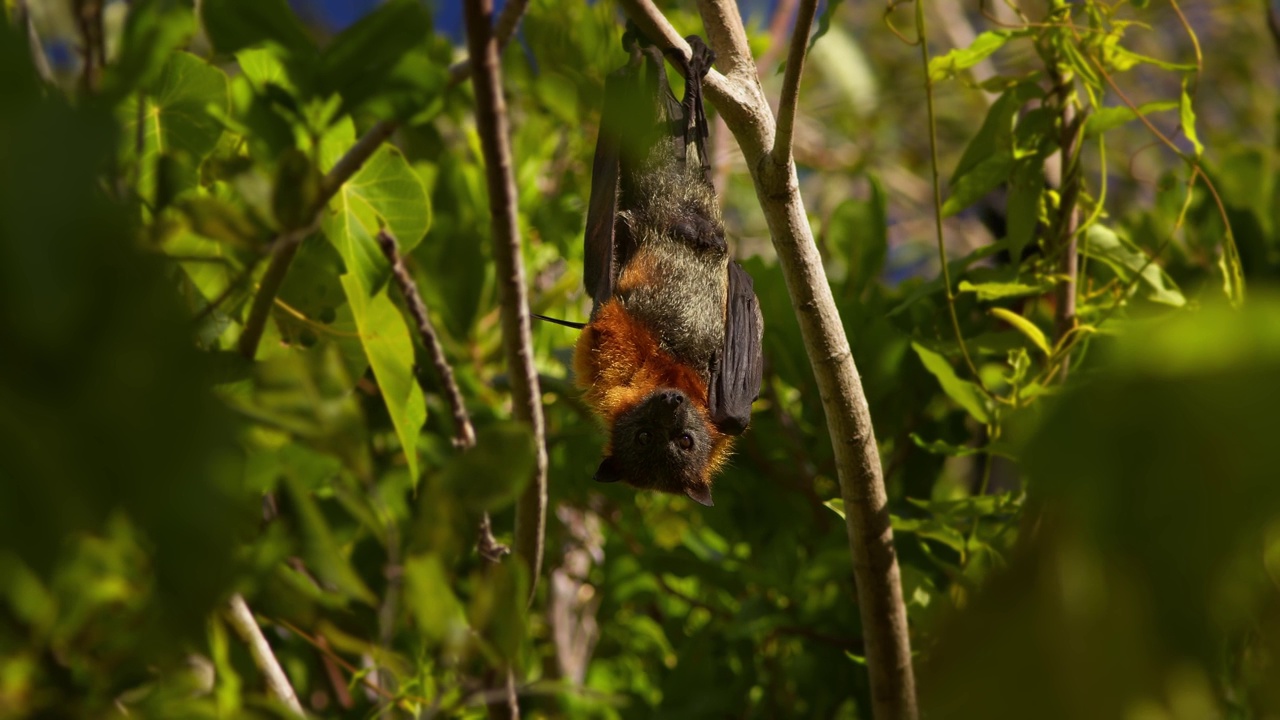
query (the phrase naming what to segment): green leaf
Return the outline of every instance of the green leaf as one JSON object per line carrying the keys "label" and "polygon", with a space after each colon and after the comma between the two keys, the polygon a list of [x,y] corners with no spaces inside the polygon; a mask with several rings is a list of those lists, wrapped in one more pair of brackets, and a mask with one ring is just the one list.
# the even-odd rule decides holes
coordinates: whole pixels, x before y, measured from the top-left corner
{"label": "green leaf", "polygon": [[1013,153],[1006,151],[998,151],[980,161],[963,175],[957,177],[952,183],[949,195],[942,208],[943,217],[949,217],[968,207],[1009,178],[1014,165]]}
{"label": "green leaf", "polygon": [[991,106],[978,132],[967,146],[951,178],[951,184],[955,184],[966,174],[992,155],[1002,152],[1013,153],[1012,139],[1017,111],[1028,101],[1044,94],[1034,83],[1026,82],[1015,85],[1004,92]]}
{"label": "green leaf", "polygon": [[937,82],[955,76],[961,71],[977,65],[1002,47],[1011,39],[1028,35],[1028,30],[998,30],[981,33],[967,48],[953,50],[946,54],[932,59],[929,64],[930,81]]}
{"label": "green leaf", "polygon": [[[408,463],[410,474],[416,481],[419,476],[417,440],[426,417],[424,397],[413,373],[414,357],[413,342],[403,316],[384,291],[371,297],[355,273],[348,272],[340,278],[359,332],[362,343]],[[344,256],[349,268],[353,260]]]}
{"label": "green leaf", "polygon": [[328,235],[346,259],[348,271],[358,274],[367,292],[372,293],[387,280],[389,267],[374,239],[383,225],[398,239],[402,253],[410,253],[426,233],[430,219],[429,200],[421,180],[397,149],[383,145],[369,160],[360,171],[347,181],[330,202],[332,225],[339,231]]}
{"label": "green leaf", "polygon": [[1135,109],[1128,106],[1120,106],[1103,108],[1090,115],[1086,121],[1084,131],[1086,137],[1096,137],[1107,131],[1125,124],[1139,117],[1144,117],[1151,114],[1171,110],[1179,107],[1179,103],[1171,101],[1157,101],[1144,104]]}
{"label": "green leaf", "polygon": [[1025,296],[1043,294],[1049,287],[1043,284],[1029,285],[1017,282],[985,282],[975,284],[963,279],[959,284],[958,288],[959,292],[970,292],[975,293],[979,301],[985,302]]}
{"label": "green leaf", "polygon": [[1165,70],[1180,72],[1190,72],[1196,70],[1195,64],[1169,62],[1134,52],[1115,42],[1108,42],[1103,52],[1106,59],[1117,71],[1124,72],[1140,64],[1146,64],[1155,66]]}
{"label": "green leaf", "polygon": [[385,285],[389,267],[374,238],[384,224],[400,239],[402,247],[416,243],[427,230],[426,193],[420,180],[397,150],[384,145],[335,195],[322,225],[325,234],[341,256],[347,272],[340,278],[365,350],[409,464],[410,472],[416,483],[418,478],[417,441],[425,416],[424,398],[413,374],[414,351],[409,329],[402,315],[380,287]]}
{"label": "green leaf", "polygon": [[267,47],[241,50],[235,54],[237,62],[245,76],[251,81],[255,89],[261,93],[268,84],[274,84],[291,93],[296,94],[297,88],[280,57],[282,51],[276,47]]}
{"label": "green leaf", "polygon": [[333,536],[323,514],[303,480],[290,473],[286,478],[286,483],[293,501],[303,545],[303,552],[308,567],[321,580],[332,585],[343,593],[372,606],[377,599],[350,565],[342,548]]}
{"label": "green leaf", "polygon": [[1190,78],[1184,78],[1182,85],[1180,101],[1180,120],[1183,132],[1194,148],[1194,154],[1197,159],[1203,154],[1204,147],[1198,137],[1196,126],[1196,118],[1191,97],[1188,88]]}
{"label": "green leaf", "polygon": [[[130,97],[121,110],[124,137],[129,139],[124,146],[124,155],[138,162],[138,192],[143,198],[154,199],[159,187],[157,169],[161,156],[178,160],[179,177],[173,178],[173,189],[179,191],[196,186],[196,167],[215,147],[222,133],[222,127],[210,114],[210,107],[225,113],[229,106],[228,81],[222,71],[188,52],[176,52],[171,55],[145,97],[142,114],[138,113],[136,96]],[[133,138],[139,136],[138,121],[142,123],[140,156]]]}
{"label": "green leaf", "polygon": [[981,423],[988,424],[990,419],[984,394],[978,386],[971,382],[960,379],[945,357],[913,341],[912,346],[927,370],[937,378],[944,392]]}
{"label": "green leaf", "polygon": [[453,591],[453,584],[448,577],[438,555],[431,554],[412,557],[404,564],[405,592],[405,605],[417,621],[419,627],[428,638],[437,642],[459,641],[467,634],[467,620],[465,610]]}
{"label": "green leaf", "polygon": [[990,313],[996,317],[1007,322],[1033,342],[1046,355],[1050,355],[1050,348],[1044,333],[1034,324],[1024,317],[1004,308],[991,308]]}
{"label": "green leaf", "polygon": [[117,59],[108,66],[103,83],[103,94],[113,102],[117,102],[136,89],[151,84],[173,51],[184,46],[195,31],[194,15],[187,5],[177,0],[142,0],[131,5],[121,37]]}
{"label": "green leaf", "polygon": [[905,518],[895,515],[891,515],[891,525],[895,534],[901,533],[912,534],[924,539],[929,539],[943,544],[959,553],[965,553],[966,541],[964,535],[957,529],[945,524],[934,518]]}
{"label": "green leaf", "polygon": [[914,444],[927,452],[934,454],[959,457],[980,454],[984,452],[984,448],[978,448],[954,445],[941,440],[928,441],[915,432],[910,434],[910,438]]}
{"label": "green leaf", "polygon": [[204,29],[215,49],[221,53],[230,54],[264,42],[273,42],[295,53],[306,55],[315,51],[315,47],[307,32],[285,0],[204,0],[202,8],[202,17]]}
{"label": "green leaf", "polygon": [[843,498],[834,498],[826,501],[822,504],[837,514],[842,520],[846,519],[846,514]]}
{"label": "green leaf", "polygon": [[1185,298],[1158,263],[1150,259],[1129,241],[1123,239],[1110,229],[1096,223],[1089,228],[1082,251],[1088,256],[1105,262],[1124,281],[1130,281],[1136,273],[1141,273],[1141,279],[1148,288],[1147,298],[1152,301],[1177,307],[1187,304]]}
{"label": "green leaf", "polygon": [[1043,161],[1037,156],[1021,159],[1016,162],[1010,178],[1009,191],[1006,203],[1007,211],[1006,237],[1009,248],[1010,257],[1020,264],[1024,249],[1033,241],[1040,222],[1043,196],[1046,187],[1043,175]]}
{"label": "green leaf", "polygon": [[474,511],[496,511],[514,502],[534,475],[536,457],[532,434],[527,424],[513,421],[496,423],[482,428],[477,432],[477,445],[469,451],[454,456],[444,470],[442,479],[443,487],[465,506]]}

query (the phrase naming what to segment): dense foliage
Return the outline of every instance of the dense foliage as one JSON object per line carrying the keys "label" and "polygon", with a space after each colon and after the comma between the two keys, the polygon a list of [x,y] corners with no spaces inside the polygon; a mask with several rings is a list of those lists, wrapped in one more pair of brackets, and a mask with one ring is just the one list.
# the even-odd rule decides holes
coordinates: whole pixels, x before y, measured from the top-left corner
{"label": "dense foliage", "polygon": [[[72,3],[5,3],[0,40],[0,717],[286,717],[221,609],[235,591],[247,597],[305,707],[323,717],[483,717],[511,665],[527,717],[870,717],[865,661],[835,466],[810,365],[749,179],[720,131],[716,166],[733,246],[754,278],[766,321],[766,386],[713,507],[590,481],[604,437],[572,386],[570,329],[535,327],[551,466],[546,565],[526,611],[529,578],[512,558],[491,565],[474,550],[483,513],[509,544],[514,503],[535,464],[530,431],[512,420],[489,235],[489,209],[470,86],[449,76],[460,51],[419,0],[387,0],[348,28],[329,30],[277,0],[105,2],[104,68],[69,59],[42,73],[32,58],[80,42]],[[825,5],[802,93],[797,155],[807,205],[866,391],[879,440],[927,717],[1275,717],[1280,711],[1280,477],[1273,416],[1280,403],[1280,300],[1267,294],[1280,269],[1274,64],[1264,14],[1254,2],[1046,2],[1010,6],[939,3]],[[621,63],[621,14],[611,5],[534,0],[503,59],[530,302],[535,312],[582,320],[581,239],[604,76]],[[475,449],[455,449],[450,410],[375,236],[393,233],[440,334],[479,434]],[[237,349],[271,256],[289,239],[302,238],[251,361]],[[394,119],[399,130],[325,203],[325,176],[370,128]],[[764,4],[745,4],[766,90],[775,97],[786,32],[772,32]],[[695,11],[682,5],[667,12],[681,32],[701,31]],[[935,183],[944,223],[932,223]]]}

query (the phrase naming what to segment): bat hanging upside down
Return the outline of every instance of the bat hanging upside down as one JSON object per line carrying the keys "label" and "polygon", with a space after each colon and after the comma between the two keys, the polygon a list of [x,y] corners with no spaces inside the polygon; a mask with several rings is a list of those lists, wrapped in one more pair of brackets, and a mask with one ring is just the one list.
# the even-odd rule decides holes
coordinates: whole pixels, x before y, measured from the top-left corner
{"label": "bat hanging upside down", "polygon": [[603,482],[623,481],[636,487],[683,494],[707,506],[712,505],[711,480],[728,458],[733,437],[745,431],[762,379],[762,321],[751,278],[737,263],[731,261],[715,192],[710,180],[706,142],[708,125],[702,102],[702,81],[715,56],[696,35],[687,39],[694,52],[688,62],[676,51],[671,56],[686,78],[683,102],[677,102],[668,83],[662,51],[645,42],[630,26],[622,41],[632,57],[627,65],[610,75],[595,158],[585,240],[584,285],[594,302],[591,317],[576,345],[575,372],[587,400],[609,425],[609,440],[594,479]]}

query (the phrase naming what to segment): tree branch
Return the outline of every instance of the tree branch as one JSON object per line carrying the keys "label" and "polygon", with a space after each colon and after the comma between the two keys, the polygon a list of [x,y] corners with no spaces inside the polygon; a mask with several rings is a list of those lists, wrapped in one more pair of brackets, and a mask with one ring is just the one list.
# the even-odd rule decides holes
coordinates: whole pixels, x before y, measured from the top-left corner
{"label": "tree branch", "polygon": [[399,253],[397,241],[388,230],[382,229],[377,236],[377,242],[392,268],[392,278],[403,296],[410,314],[414,320],[421,339],[443,386],[445,396],[451,408],[455,431],[454,446],[463,449],[469,449],[475,445],[475,432],[460,390],[416,284],[405,266]]}
{"label": "tree branch", "polygon": [[306,716],[298,698],[242,595],[237,593],[231,597],[226,615],[233,628],[247,645],[255,663],[264,676],[271,694],[278,698],[295,714],[300,717]]}
{"label": "tree branch", "polygon": [[75,5],[76,21],[82,41],[83,70],[81,79],[82,89],[89,94],[96,93],[100,87],[102,75],[106,63],[103,17],[104,0],[76,0]]}
{"label": "tree branch", "polygon": [[517,196],[511,161],[505,101],[502,92],[497,42],[491,31],[492,0],[466,0],[465,5],[468,50],[472,61],[472,81],[477,103],[476,118],[485,163],[499,292],[501,324],[516,418],[530,425],[535,441],[536,467],[534,480],[517,501],[514,551],[528,569],[531,599],[536,588],[541,568],[545,533],[547,488],[547,461],[541,396],[532,346],[531,325],[517,216]]}
{"label": "tree branch", "polygon": [[[735,3],[730,0],[700,0],[699,8],[711,47],[729,77],[708,73],[708,98],[714,103],[743,150],[776,249],[821,398],[834,451],[844,502],[871,682],[874,716],[879,720],[915,719],[918,715],[906,617],[881,465],[866,397],[805,213],[794,162],[778,166],[769,161],[776,129],[754,67]],[[648,0],[620,0],[629,17],[653,40],[689,52],[678,34]]]}
{"label": "tree branch", "polygon": [[771,154],[774,165],[784,166],[792,162],[792,147],[795,117],[798,110],[799,89],[805,61],[809,36],[817,6],[817,0],[802,0],[793,31],[779,105],[777,119],[777,129]]}

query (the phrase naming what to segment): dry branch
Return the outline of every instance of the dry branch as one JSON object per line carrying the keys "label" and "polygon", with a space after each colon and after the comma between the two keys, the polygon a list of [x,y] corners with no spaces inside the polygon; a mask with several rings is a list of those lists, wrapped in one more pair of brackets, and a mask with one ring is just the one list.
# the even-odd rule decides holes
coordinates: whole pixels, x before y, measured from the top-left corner
{"label": "dry branch", "polygon": [[[805,213],[794,163],[788,155],[782,164],[772,162],[775,146],[786,147],[775,143],[776,126],[761,88],[736,4],[728,0],[700,0],[699,7],[708,39],[725,74],[709,73],[706,80],[707,94],[742,147],[765,215],[820,393],[835,454],[845,507],[871,682],[874,715],[878,720],[914,719],[918,714],[907,624],[880,460],[865,394]],[[688,55],[688,46],[649,0],[623,0],[622,5],[631,19],[655,41]]]}
{"label": "dry branch", "polygon": [[243,597],[237,593],[230,600],[227,615],[229,621],[236,632],[247,645],[255,664],[264,675],[271,694],[278,698],[295,714],[300,717],[305,717],[305,713],[290,683]]}
{"label": "dry branch", "polygon": [[547,457],[545,447],[545,431],[539,384],[532,347],[531,318],[526,295],[526,277],[522,259],[517,214],[517,196],[512,168],[507,119],[498,59],[498,44],[491,30],[492,0],[468,0],[465,4],[468,49],[472,62],[472,81],[477,103],[476,118],[485,163],[499,292],[502,335],[513,396],[515,418],[530,425],[535,442],[536,462],[535,478],[517,502],[514,550],[528,569],[531,596],[536,587],[542,563],[545,529]]}

